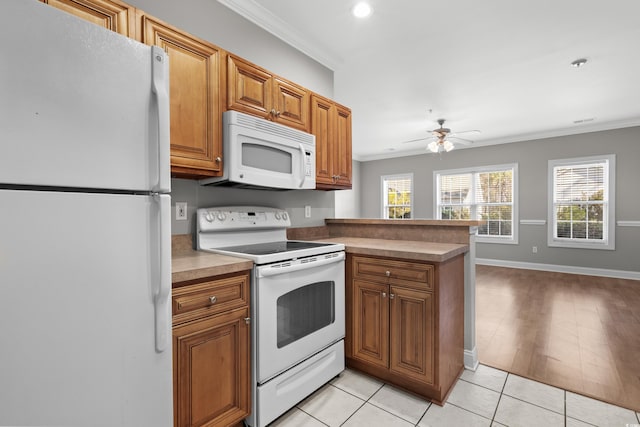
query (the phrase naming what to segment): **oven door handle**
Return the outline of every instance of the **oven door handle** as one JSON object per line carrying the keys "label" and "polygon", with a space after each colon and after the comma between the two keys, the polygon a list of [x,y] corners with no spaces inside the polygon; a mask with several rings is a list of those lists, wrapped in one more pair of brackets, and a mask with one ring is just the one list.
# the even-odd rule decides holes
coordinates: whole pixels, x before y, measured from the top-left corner
{"label": "oven door handle", "polygon": [[267,277],[284,274],[306,269],[314,268],[343,261],[346,257],[344,252],[335,253],[332,257],[317,259],[313,261],[303,262],[290,265],[284,265],[281,263],[273,265],[258,267],[257,270],[258,277]]}

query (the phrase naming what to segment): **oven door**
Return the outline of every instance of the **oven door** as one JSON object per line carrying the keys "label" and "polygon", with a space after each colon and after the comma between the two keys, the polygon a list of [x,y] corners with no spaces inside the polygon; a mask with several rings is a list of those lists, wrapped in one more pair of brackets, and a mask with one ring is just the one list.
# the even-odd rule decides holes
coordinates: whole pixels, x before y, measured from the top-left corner
{"label": "oven door", "polygon": [[254,302],[256,310],[255,332],[256,336],[256,375],[258,383],[262,383],[345,337],[345,256],[343,251],[280,263],[256,267],[254,289]]}

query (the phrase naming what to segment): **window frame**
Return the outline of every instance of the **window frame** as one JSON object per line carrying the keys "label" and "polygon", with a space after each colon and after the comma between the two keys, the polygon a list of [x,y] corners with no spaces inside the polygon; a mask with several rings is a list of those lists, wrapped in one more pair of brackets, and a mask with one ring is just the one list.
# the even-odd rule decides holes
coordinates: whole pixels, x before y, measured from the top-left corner
{"label": "window frame", "polygon": [[[403,174],[381,175],[381,218],[386,219],[391,219],[406,220],[415,219],[414,208],[413,209],[414,201],[414,184],[413,173],[403,173]],[[400,179],[410,179],[410,202],[409,207],[411,214],[411,218],[388,218],[388,209],[390,206],[387,201],[386,181],[391,180],[397,180]],[[392,205],[399,207],[406,207],[406,205]]]}
{"label": "window frame", "polygon": [[[615,173],[615,154],[562,159],[554,159],[548,161],[548,214],[547,212],[548,226],[547,245],[550,247],[573,248],[604,250],[615,250]],[[555,212],[555,175],[554,171],[556,167],[569,166],[589,165],[596,163],[607,163],[607,170],[604,176],[604,181],[603,186],[608,196],[604,202],[603,217],[603,230],[606,234],[606,239],[602,241],[598,241],[573,238],[559,238],[555,237],[557,226]]]}
{"label": "window frame", "polygon": [[[506,244],[519,244],[519,207],[518,163],[504,164],[442,170],[433,171],[433,206],[434,218],[441,219],[441,211],[439,203],[440,185],[439,175],[472,174],[471,192],[475,192],[476,183],[475,180],[475,175],[479,173],[496,172],[512,170],[512,183],[513,187],[512,208],[512,236],[498,236],[482,235],[476,234],[476,242],[483,243]],[[469,205],[471,211],[472,221],[475,217],[477,204],[474,203]],[[475,201],[475,193],[472,193],[473,198]]]}

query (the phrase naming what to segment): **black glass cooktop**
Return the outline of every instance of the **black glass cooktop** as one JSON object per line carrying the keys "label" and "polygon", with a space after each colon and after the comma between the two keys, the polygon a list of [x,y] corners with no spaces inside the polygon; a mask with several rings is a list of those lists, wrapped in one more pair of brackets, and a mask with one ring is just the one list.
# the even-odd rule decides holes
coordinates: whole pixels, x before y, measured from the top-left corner
{"label": "black glass cooktop", "polygon": [[286,252],[304,249],[323,247],[333,245],[330,243],[323,243],[300,241],[279,241],[277,242],[273,242],[226,247],[216,248],[216,249],[230,252],[253,255],[263,255]]}

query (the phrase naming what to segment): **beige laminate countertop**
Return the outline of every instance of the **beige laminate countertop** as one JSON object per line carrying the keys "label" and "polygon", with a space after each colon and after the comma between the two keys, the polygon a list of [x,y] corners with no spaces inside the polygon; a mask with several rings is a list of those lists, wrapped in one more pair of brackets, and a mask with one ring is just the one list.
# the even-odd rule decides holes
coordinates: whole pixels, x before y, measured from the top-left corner
{"label": "beige laminate countertop", "polygon": [[247,259],[188,249],[172,252],[172,283],[174,284],[191,280],[237,272],[247,270],[253,268],[253,262]]}
{"label": "beige laminate countertop", "polygon": [[467,253],[469,246],[464,244],[425,242],[421,241],[395,240],[352,237],[335,237],[318,239],[320,241],[338,243],[344,244],[347,253],[407,259],[434,262],[442,262],[461,254]]}

